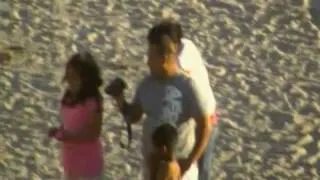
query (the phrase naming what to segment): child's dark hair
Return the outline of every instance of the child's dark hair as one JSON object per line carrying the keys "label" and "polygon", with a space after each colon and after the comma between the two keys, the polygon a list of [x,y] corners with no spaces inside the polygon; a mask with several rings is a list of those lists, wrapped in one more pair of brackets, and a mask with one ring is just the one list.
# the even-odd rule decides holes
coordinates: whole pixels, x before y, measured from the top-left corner
{"label": "child's dark hair", "polygon": [[179,22],[169,19],[164,19],[159,23],[154,26],[150,29],[147,37],[149,45],[150,44],[159,44],[161,41],[161,37],[165,35],[169,37],[175,44],[179,45],[181,44],[181,40],[183,36],[183,34],[181,26]]}
{"label": "child's dark hair", "polygon": [[[95,98],[99,103],[100,104],[102,100],[102,96],[99,90],[99,88],[102,84],[102,80],[99,67],[98,66],[92,55],[88,52],[85,52],[81,53],[77,53],[72,56],[68,61],[67,63],[67,67],[70,66],[76,70],[79,74],[82,82],[81,81],[81,86],[79,91],[75,98],[72,98],[71,102],[70,100],[70,95],[71,95],[70,91],[66,90],[62,99],[62,104],[68,105],[72,105],[77,104],[83,102],[88,98]],[[63,80],[65,80],[65,76]]]}
{"label": "child's dark hair", "polygon": [[177,129],[171,125],[169,124],[164,124],[160,126],[154,131],[154,132],[152,136],[153,145],[157,148],[164,147],[162,146],[166,147],[169,152],[172,153],[176,150],[175,149],[178,137]]}

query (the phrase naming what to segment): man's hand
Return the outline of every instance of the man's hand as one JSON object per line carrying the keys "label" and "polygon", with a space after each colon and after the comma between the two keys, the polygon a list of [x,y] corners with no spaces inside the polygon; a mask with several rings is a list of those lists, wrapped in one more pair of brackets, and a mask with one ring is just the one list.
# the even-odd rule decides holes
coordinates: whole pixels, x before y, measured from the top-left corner
{"label": "man's hand", "polygon": [[126,82],[122,79],[118,77],[119,78],[117,78],[110,82],[111,83],[107,85],[104,90],[106,94],[107,94],[115,98],[119,96],[123,95],[124,91],[127,87],[127,86]]}
{"label": "man's hand", "polygon": [[182,159],[178,160],[178,162],[180,167],[181,175],[182,176],[184,175],[186,171],[188,171],[192,164],[192,162],[188,159]]}
{"label": "man's hand", "polygon": [[113,97],[115,99],[117,106],[121,111],[126,101],[125,100],[124,94],[123,94]]}
{"label": "man's hand", "polygon": [[123,114],[124,110],[126,103],[124,95],[124,91],[127,87],[127,86],[126,82],[122,79],[118,77],[110,82],[105,88],[104,92],[114,98],[119,109]]}
{"label": "man's hand", "polygon": [[129,104],[125,99],[124,95],[124,91],[127,87],[127,86],[126,82],[122,79],[121,78],[117,78],[112,81],[105,87],[105,93],[109,95],[115,99],[116,101],[117,106],[122,114],[128,119],[128,122],[133,123],[138,121],[141,119],[143,112],[141,107],[139,103],[138,102],[134,102]]}

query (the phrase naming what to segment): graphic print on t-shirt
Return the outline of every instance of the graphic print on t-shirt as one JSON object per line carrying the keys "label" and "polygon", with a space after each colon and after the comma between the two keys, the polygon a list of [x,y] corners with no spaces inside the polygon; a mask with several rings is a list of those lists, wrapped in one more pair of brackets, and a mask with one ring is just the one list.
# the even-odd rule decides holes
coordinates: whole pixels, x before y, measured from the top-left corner
{"label": "graphic print on t-shirt", "polygon": [[176,126],[180,116],[183,110],[182,107],[182,94],[179,89],[174,86],[169,85],[165,87],[165,95],[162,101],[162,109],[160,123],[159,125],[165,123],[169,123],[173,125],[174,126]]}

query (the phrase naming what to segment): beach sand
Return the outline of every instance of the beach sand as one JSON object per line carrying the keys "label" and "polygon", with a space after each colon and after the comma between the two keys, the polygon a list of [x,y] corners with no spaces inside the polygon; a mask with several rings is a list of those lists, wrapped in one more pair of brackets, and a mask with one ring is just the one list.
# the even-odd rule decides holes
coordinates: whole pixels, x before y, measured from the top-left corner
{"label": "beach sand", "polygon": [[[104,81],[108,82],[116,76],[123,76],[129,84],[128,98],[132,97],[137,82],[147,73],[146,58],[146,32],[164,14],[172,9],[183,25],[186,37],[194,41],[201,51],[207,63],[212,86],[219,104],[221,126],[213,163],[214,180],[319,180],[320,164],[320,31],[304,13],[299,5],[290,0],[155,0],[94,0],[72,1],[2,0],[0,4],[0,174],[0,180],[27,179],[59,180],[62,175],[59,160],[59,144],[46,138],[46,133],[49,127],[59,124],[59,101],[63,88],[61,81],[66,61],[71,54],[80,50],[90,49],[102,67]],[[121,118],[118,112],[114,109],[110,97],[105,97],[104,123],[102,136],[105,149],[105,180],[134,180],[140,178],[142,158],[140,152],[141,123],[134,126],[134,140],[130,151],[119,148],[119,132],[121,128]],[[19,46],[23,48],[10,50],[9,46]]]}

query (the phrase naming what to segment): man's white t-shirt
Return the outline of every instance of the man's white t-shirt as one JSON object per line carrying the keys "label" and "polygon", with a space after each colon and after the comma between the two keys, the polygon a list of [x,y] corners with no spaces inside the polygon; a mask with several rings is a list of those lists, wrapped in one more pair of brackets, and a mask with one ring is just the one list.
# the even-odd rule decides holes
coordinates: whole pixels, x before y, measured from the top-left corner
{"label": "man's white t-shirt", "polygon": [[199,51],[194,43],[190,40],[183,38],[182,41],[182,47],[178,57],[178,63],[181,69],[185,71],[187,71],[190,76],[204,92],[202,93],[207,94],[208,101],[207,104],[213,112],[207,112],[211,114],[215,113],[216,107],[216,101],[213,92],[211,88],[209,79],[208,72],[205,66],[204,61]]}
{"label": "man's white t-shirt", "polygon": [[[181,69],[185,71],[189,74],[190,78],[193,79],[196,84],[200,87],[199,89],[203,91],[202,93],[207,94],[207,105],[211,111],[207,113],[210,114],[214,114],[216,109],[216,101],[212,90],[210,84],[208,73],[201,55],[199,51],[193,42],[190,40],[184,38],[180,41],[182,41],[182,45],[181,50],[178,57],[178,63]],[[186,173],[182,178],[182,180],[196,180],[198,176],[198,168],[196,164],[194,164]]]}

